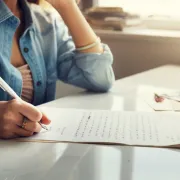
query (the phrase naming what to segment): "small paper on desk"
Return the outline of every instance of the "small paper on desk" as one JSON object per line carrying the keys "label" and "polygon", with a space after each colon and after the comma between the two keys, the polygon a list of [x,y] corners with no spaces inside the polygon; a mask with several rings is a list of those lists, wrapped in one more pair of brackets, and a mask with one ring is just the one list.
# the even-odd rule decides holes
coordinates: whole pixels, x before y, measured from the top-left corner
{"label": "small paper on desk", "polygon": [[[163,88],[151,86],[145,85],[147,86],[140,86],[138,90],[138,97],[142,99],[155,111],[180,111],[180,102],[177,100],[180,100],[180,93],[179,89],[173,89]],[[172,98],[170,99],[164,98],[164,101],[162,102],[156,102],[155,99],[155,94],[162,95],[164,95],[163,94],[168,96]]]}
{"label": "small paper on desk", "polygon": [[132,145],[141,146],[155,146],[160,147],[178,145],[180,144],[180,117],[179,113],[168,113],[146,112],[123,112],[117,111],[95,110],[90,111],[86,110],[63,109],[55,108],[42,108],[42,109],[52,121],[48,131],[44,130],[38,134],[35,135],[29,138],[22,139],[20,140],[27,141],[50,142],[68,142],[79,143],[108,144],[106,145],[113,144]]}
{"label": "small paper on desk", "polygon": [[144,98],[147,103],[150,107],[156,111],[180,111],[180,102],[175,100],[167,99],[166,98],[162,101],[164,102],[156,102],[154,97],[154,93],[150,93],[148,94],[147,94],[145,98]]}

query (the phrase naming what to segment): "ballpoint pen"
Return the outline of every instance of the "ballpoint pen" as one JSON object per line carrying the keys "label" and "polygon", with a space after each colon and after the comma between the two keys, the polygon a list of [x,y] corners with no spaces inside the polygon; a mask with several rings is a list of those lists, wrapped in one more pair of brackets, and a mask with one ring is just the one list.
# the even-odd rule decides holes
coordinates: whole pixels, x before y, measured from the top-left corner
{"label": "ballpoint pen", "polygon": [[[21,99],[9,85],[0,77],[0,88],[2,89],[9,94],[12,98],[21,100]],[[43,129],[48,130],[48,128],[39,122],[39,123]]]}

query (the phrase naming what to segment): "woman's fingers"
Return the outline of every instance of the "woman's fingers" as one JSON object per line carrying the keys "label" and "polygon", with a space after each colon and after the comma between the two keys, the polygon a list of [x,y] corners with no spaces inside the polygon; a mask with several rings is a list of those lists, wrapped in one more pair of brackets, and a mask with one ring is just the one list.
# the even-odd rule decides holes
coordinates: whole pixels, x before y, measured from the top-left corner
{"label": "woman's fingers", "polygon": [[1,136],[8,136],[9,138],[9,133],[7,132],[13,132],[18,136],[22,136],[27,137],[31,136],[35,132],[37,133],[41,131],[42,128],[40,124],[39,125],[40,121],[42,124],[50,124],[51,121],[47,118],[47,116],[34,106],[30,104],[23,101],[17,100],[12,100],[10,103],[10,107],[11,113],[7,113],[7,116],[4,121],[7,124],[3,126],[8,127],[3,129],[6,129],[3,131],[5,135]]}
{"label": "woman's fingers", "polygon": [[42,128],[40,124],[37,122],[33,122],[25,119],[25,126],[23,127],[24,129],[32,132],[36,132],[36,133],[40,132]]}
{"label": "woman's fingers", "polygon": [[12,139],[20,137],[16,134],[14,133],[8,133],[10,134],[6,134],[6,135],[0,138],[7,140],[8,139]]}
{"label": "woman's fingers", "polygon": [[40,122],[36,122],[30,121],[27,119],[23,117],[19,117],[17,121],[16,122],[18,123],[16,123],[19,127],[23,128],[22,127],[26,130],[33,132],[37,132],[37,133],[41,131],[42,128],[40,124],[38,123]]}
{"label": "woman's fingers", "polygon": [[41,122],[42,124],[49,125],[51,122],[51,120],[43,113],[42,112],[42,117]]}
{"label": "woman's fingers", "polygon": [[[22,136],[27,137],[31,136],[35,132],[40,132],[41,130],[41,125],[38,123],[40,122],[42,118],[42,114],[36,107],[21,100],[11,100],[13,101],[5,102],[1,102],[0,105],[1,110],[0,117],[0,138],[2,138],[6,139],[20,137]],[[50,122],[46,116],[44,116],[43,121],[43,123],[49,124]]]}
{"label": "woman's fingers", "polygon": [[34,132],[29,131],[25,129],[23,129],[20,127],[16,126],[15,131],[14,133],[18,136],[23,137],[28,137],[32,136]]}
{"label": "woman's fingers", "polygon": [[[17,126],[18,125],[20,127],[24,126],[23,128],[29,131],[38,133],[39,132],[40,132],[42,128],[40,124],[38,123],[42,122],[40,123],[45,124],[47,125],[51,122],[46,115],[42,113],[38,110],[41,114],[42,116],[41,120],[38,119],[40,118],[32,117],[37,115],[33,112],[35,114],[29,114],[27,113],[32,113],[30,112],[34,110],[29,110],[28,112],[29,104],[27,103],[23,103],[22,105],[18,105],[18,108],[24,104],[25,104],[26,107],[22,107],[21,112],[22,112],[24,108],[27,111],[22,113],[25,115],[23,115],[19,113],[16,114],[16,117],[14,117],[14,120]],[[34,118],[33,121],[28,119],[29,118],[27,118],[23,116],[28,115],[28,117]],[[25,127],[23,124],[25,121]],[[35,120],[39,120],[39,121],[35,121]],[[36,108],[35,112],[37,110]]]}
{"label": "woman's fingers", "polygon": [[15,103],[15,107],[17,111],[25,117],[27,117],[30,121],[39,122],[42,118],[42,113],[34,106],[30,104],[23,101],[19,101],[15,100],[18,102]]}

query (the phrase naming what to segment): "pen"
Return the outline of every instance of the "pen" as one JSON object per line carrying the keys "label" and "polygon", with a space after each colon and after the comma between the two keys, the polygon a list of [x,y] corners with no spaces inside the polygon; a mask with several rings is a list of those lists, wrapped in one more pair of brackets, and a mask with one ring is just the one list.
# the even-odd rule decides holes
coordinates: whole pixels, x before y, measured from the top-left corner
{"label": "pen", "polygon": [[[0,88],[2,89],[9,94],[12,98],[21,100],[21,99],[9,85],[0,77]],[[43,129],[48,130],[48,128],[47,127],[43,125],[39,122],[39,123]]]}

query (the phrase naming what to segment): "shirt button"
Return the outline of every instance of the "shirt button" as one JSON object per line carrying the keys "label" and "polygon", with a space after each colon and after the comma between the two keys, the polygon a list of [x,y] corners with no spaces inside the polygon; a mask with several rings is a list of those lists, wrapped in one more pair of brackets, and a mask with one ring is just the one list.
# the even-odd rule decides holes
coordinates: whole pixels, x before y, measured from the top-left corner
{"label": "shirt button", "polygon": [[25,53],[29,52],[29,49],[25,47],[24,50]]}
{"label": "shirt button", "polygon": [[42,82],[40,81],[39,80],[36,84],[38,85],[36,86],[41,86]]}

